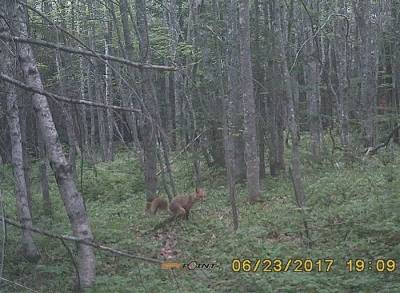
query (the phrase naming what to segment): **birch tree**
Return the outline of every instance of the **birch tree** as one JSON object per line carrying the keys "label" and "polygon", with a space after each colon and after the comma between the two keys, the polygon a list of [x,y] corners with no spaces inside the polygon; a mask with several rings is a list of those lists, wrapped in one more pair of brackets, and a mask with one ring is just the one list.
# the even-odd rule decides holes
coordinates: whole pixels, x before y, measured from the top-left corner
{"label": "birch tree", "polygon": [[[81,194],[78,191],[74,179],[71,167],[68,163],[59,140],[47,99],[44,95],[36,93],[32,95],[33,106],[38,118],[39,128],[44,140],[48,153],[50,164],[54,172],[59,191],[69,218],[74,236],[81,239],[89,242],[93,240],[93,236],[91,230],[88,217]],[[44,89],[40,74],[38,70],[33,52],[29,44],[19,44],[17,53],[24,79],[27,85],[40,90]],[[78,255],[77,259],[80,283],[78,287],[92,287],[95,277],[95,255],[92,247],[82,244],[78,244]],[[13,33],[23,38],[28,38],[26,11],[22,1],[16,3],[12,0],[8,0],[3,4],[11,10],[8,17],[13,20]]]}
{"label": "birch tree", "polygon": [[[22,140],[18,106],[16,89],[14,85],[10,84],[6,84],[7,98],[7,117],[9,129],[11,146],[11,157],[13,169],[13,173],[15,182],[15,195],[18,219],[22,225],[28,228],[32,228],[31,210],[29,206],[25,177]],[[21,230],[21,245],[23,254],[29,261],[36,262],[40,257],[40,253],[34,242],[32,232],[28,230]],[[15,71],[15,61],[11,60],[12,48],[5,43],[1,43],[0,48],[0,55],[3,61],[0,66],[1,72],[10,76],[13,76]],[[9,32],[7,24],[2,20],[0,20],[0,29],[4,32]],[[3,6],[5,12],[7,8]]]}

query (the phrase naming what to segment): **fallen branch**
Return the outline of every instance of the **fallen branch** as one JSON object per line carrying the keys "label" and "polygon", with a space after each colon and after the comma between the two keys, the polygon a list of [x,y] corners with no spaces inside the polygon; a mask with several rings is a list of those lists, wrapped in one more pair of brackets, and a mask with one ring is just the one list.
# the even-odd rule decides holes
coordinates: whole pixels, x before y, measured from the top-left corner
{"label": "fallen branch", "polygon": [[106,108],[116,110],[132,112],[142,112],[138,109],[132,108],[112,105],[108,105],[101,103],[93,102],[88,100],[76,99],[58,95],[46,91],[42,89],[31,87],[20,81],[12,78],[4,74],[0,74],[0,78],[6,82],[13,84],[21,88],[34,93],[40,94],[49,98],[55,99],[56,100],[73,104],[79,104],[96,107]]}
{"label": "fallen branch", "polygon": [[33,45],[54,49],[69,53],[92,57],[96,57],[101,58],[105,60],[112,61],[120,63],[137,68],[144,69],[150,69],[164,71],[174,71],[178,70],[174,67],[162,65],[157,65],[141,63],[135,62],[119,57],[89,51],[81,49],[78,49],[57,44],[45,41],[32,39],[28,38],[24,38],[0,34],[0,39],[7,41],[10,41],[18,43],[27,43]]}
{"label": "fallen branch", "polygon": [[380,149],[384,147],[386,148],[389,145],[390,141],[396,132],[400,130],[400,124],[395,127],[385,141],[385,142],[382,143],[374,147],[370,147],[368,148],[364,151],[365,155],[375,155],[378,151]]}
{"label": "fallen branch", "polygon": [[164,262],[163,261],[156,259],[138,255],[136,255],[109,247],[93,242],[88,241],[73,236],[65,235],[63,236],[54,234],[48,231],[32,227],[33,228],[26,227],[22,225],[15,221],[6,218],[0,219],[0,221],[4,221],[6,223],[18,228],[40,234],[51,238],[73,242],[84,244],[95,248],[101,250],[109,252],[118,255],[128,257],[126,258],[136,259],[156,264],[160,264]]}

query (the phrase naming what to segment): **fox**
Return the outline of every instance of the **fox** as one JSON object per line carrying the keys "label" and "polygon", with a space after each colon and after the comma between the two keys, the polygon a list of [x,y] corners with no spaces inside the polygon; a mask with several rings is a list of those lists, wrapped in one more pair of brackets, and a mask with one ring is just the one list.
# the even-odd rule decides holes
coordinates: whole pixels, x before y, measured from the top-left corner
{"label": "fox", "polygon": [[165,199],[161,197],[156,197],[150,202],[148,202],[147,209],[151,211],[150,212],[151,214],[155,214],[160,210],[167,210],[168,208],[168,201]]}
{"label": "fox", "polygon": [[160,210],[166,210],[169,208],[170,213],[171,213],[173,218],[183,218],[188,220],[191,208],[195,202],[205,199],[206,194],[204,188],[196,187],[194,194],[176,196],[172,200],[169,205],[167,200],[161,197],[157,197],[153,199],[149,204],[148,202],[148,208],[152,214],[156,214]]}

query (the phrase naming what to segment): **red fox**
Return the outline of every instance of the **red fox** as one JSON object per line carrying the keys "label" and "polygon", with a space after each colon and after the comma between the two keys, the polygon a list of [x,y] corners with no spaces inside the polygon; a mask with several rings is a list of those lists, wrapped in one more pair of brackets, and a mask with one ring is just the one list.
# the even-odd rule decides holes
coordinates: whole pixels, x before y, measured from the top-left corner
{"label": "red fox", "polygon": [[[188,219],[191,208],[194,202],[204,199],[206,194],[203,188],[196,188],[194,195],[193,194],[187,195],[177,196],[173,199],[169,205],[169,209],[172,214],[174,218],[180,217]],[[156,214],[158,210],[166,210],[168,207],[168,201],[160,197],[157,197],[147,204],[152,214]]]}
{"label": "red fox", "polygon": [[167,210],[168,208],[168,204],[167,200],[161,197],[157,197],[152,200],[152,201],[147,203],[147,210],[149,209],[151,214],[156,214],[158,210]]}

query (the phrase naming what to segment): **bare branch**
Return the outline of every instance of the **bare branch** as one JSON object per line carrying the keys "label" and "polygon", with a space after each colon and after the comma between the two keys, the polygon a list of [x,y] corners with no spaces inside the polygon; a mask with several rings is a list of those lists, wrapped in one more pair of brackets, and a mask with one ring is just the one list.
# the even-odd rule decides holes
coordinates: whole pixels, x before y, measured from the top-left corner
{"label": "bare branch", "polygon": [[141,112],[141,110],[133,108],[118,106],[110,105],[94,102],[87,100],[78,99],[70,98],[51,93],[44,90],[36,88],[29,86],[22,82],[12,78],[4,74],[0,74],[0,78],[6,82],[13,84],[21,88],[53,99],[64,102],[75,104],[81,104],[85,105],[90,106],[105,108],[116,110],[132,112]]}
{"label": "bare branch", "polygon": [[11,41],[19,43],[26,43],[39,46],[58,50],[73,54],[77,54],[85,56],[94,57],[99,57],[105,60],[112,61],[120,63],[137,68],[144,69],[151,69],[163,71],[173,71],[177,70],[175,67],[160,65],[147,64],[135,62],[119,57],[97,53],[97,52],[78,49],[57,44],[45,41],[32,39],[28,38],[24,38],[0,34],[0,39],[7,41]]}

